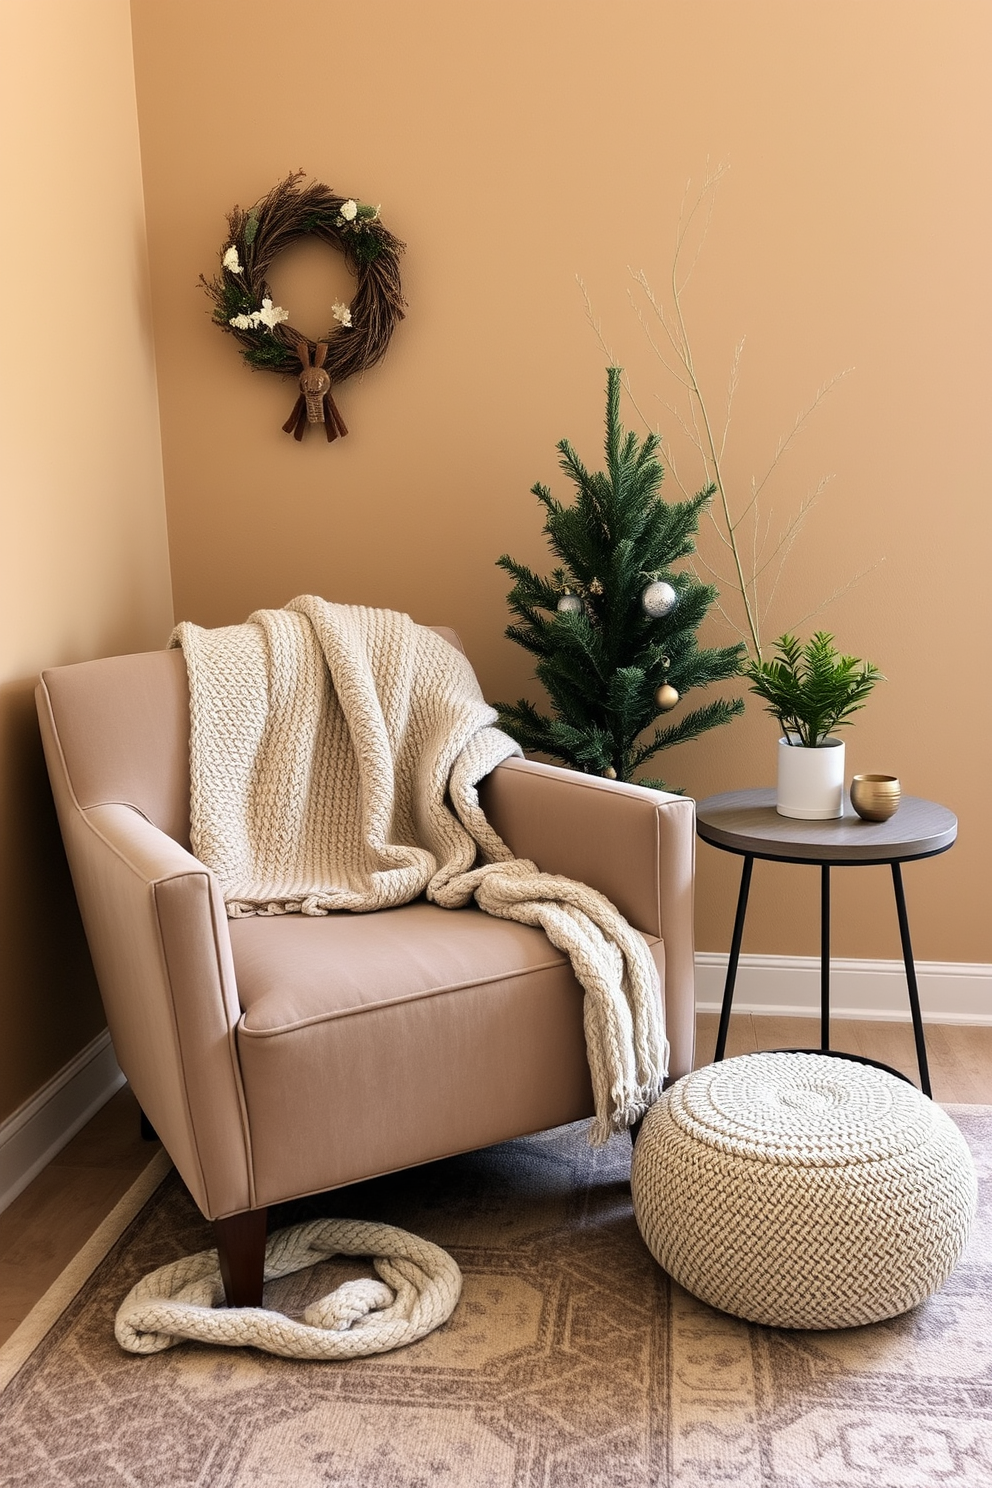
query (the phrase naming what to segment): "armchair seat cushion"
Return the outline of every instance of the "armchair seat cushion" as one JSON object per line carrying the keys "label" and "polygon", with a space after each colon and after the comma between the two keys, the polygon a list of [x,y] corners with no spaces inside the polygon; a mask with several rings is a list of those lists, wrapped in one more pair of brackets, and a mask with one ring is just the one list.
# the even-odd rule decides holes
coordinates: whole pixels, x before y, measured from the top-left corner
{"label": "armchair seat cushion", "polygon": [[474,906],[449,911],[422,900],[369,915],[340,912],[324,916],[257,916],[229,921],[244,1033],[272,1034],[417,998],[568,965],[567,957],[553,946],[541,930],[488,916]]}
{"label": "armchair seat cushion", "polygon": [[[583,1028],[583,992],[567,960],[538,929],[492,918],[474,907],[449,911],[419,900],[405,907],[364,915],[250,917],[228,922],[242,1012],[236,1036],[252,1143],[256,1204],[266,1204],[505,1139],[509,1125],[521,1134],[592,1114],[593,1104]],[[659,940],[645,937],[663,976],[663,947]]]}

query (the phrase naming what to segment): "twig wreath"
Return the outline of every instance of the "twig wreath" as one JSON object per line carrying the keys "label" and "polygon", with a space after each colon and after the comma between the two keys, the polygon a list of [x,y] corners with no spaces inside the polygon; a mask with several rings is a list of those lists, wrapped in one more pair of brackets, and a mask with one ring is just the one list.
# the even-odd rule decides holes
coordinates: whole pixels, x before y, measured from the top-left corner
{"label": "twig wreath", "polygon": [[[213,321],[239,342],[242,357],[252,369],[299,376],[300,394],[283,429],[301,441],[307,426],[323,424],[328,442],[348,432],[331,395],[333,385],[378,363],[386,352],[394,327],[404,316],[398,262],[404,246],[379,220],[379,208],[341,196],[320,182],[304,183],[305,173],[299,170],[285,178],[247,212],[236,206],[228,216],[229,235],[221,251],[221,271],[213,280],[201,275],[201,283],[214,301]],[[279,253],[308,234],[341,251],[358,284],[351,304],[333,303],[330,313],[337,324],[315,343],[289,324],[289,312],[274,304],[266,276]]]}

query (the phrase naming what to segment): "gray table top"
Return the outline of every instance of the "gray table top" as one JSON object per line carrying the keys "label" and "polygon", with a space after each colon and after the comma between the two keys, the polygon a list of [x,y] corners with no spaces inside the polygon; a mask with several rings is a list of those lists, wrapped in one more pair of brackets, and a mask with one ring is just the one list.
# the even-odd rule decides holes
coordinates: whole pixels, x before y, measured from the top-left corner
{"label": "gray table top", "polygon": [[696,804],[697,835],[712,845],[735,853],[775,859],[821,863],[888,863],[933,855],[949,848],[957,837],[957,819],[950,810],[927,799],[904,796],[897,811],[885,823],[866,822],[857,816],[845,795],[843,817],[827,820],[800,820],[779,815],[775,809],[775,789],[765,788],[730,792],[712,796]]}

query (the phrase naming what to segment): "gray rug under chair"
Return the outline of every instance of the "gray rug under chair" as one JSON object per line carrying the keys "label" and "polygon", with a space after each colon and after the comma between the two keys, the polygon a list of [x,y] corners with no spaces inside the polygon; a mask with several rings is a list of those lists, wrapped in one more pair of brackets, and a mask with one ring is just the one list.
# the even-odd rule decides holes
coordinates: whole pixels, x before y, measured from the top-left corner
{"label": "gray rug under chair", "polygon": [[[591,1150],[582,1124],[488,1149],[289,1206],[272,1217],[278,1227],[329,1215],[399,1225],[451,1252],[464,1276],[461,1299],[449,1321],[407,1349],[340,1362],[303,1362],[189,1342],[144,1358],[124,1353],[114,1339],[114,1315],[131,1286],[150,1270],[210,1246],[210,1232],[178,1179],[160,1157],[97,1238],[0,1353],[0,1428],[3,1488],[116,1488],[353,1488],[724,1488],[984,1488],[992,1474],[992,1107],[950,1107],[977,1163],[981,1193],[978,1217],[961,1262],[936,1294],[900,1317],[858,1328],[804,1332],[749,1324],[696,1300],[659,1268],[639,1235],[630,1199],[630,1144],[622,1136]],[[342,1280],[371,1274],[364,1261],[338,1259],[270,1284],[265,1302],[294,1317]]]}

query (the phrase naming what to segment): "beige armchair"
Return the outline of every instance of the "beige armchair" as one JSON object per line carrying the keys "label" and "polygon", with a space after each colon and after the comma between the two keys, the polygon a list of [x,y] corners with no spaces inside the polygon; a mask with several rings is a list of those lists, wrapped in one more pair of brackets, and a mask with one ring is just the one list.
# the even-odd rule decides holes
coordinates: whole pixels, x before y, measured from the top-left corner
{"label": "beige armchair", "polygon": [[[36,691],[42,735],[65,844],[118,1062],[195,1200],[214,1227],[229,1304],[260,1303],[267,1206],[586,1117],[593,1111],[583,1034],[582,993],[567,960],[539,930],[490,917],[473,907],[450,912],[423,901],[376,914],[227,918],[218,884],[189,847],[188,688],[182,653],[163,650],[47,670]],[[691,1069],[694,1031],[692,922],[694,831],[692,801],[513,758],[499,766],[482,785],[482,802],[492,824],[518,855],[602,890],[646,938],[661,972],[674,1078]]]}

